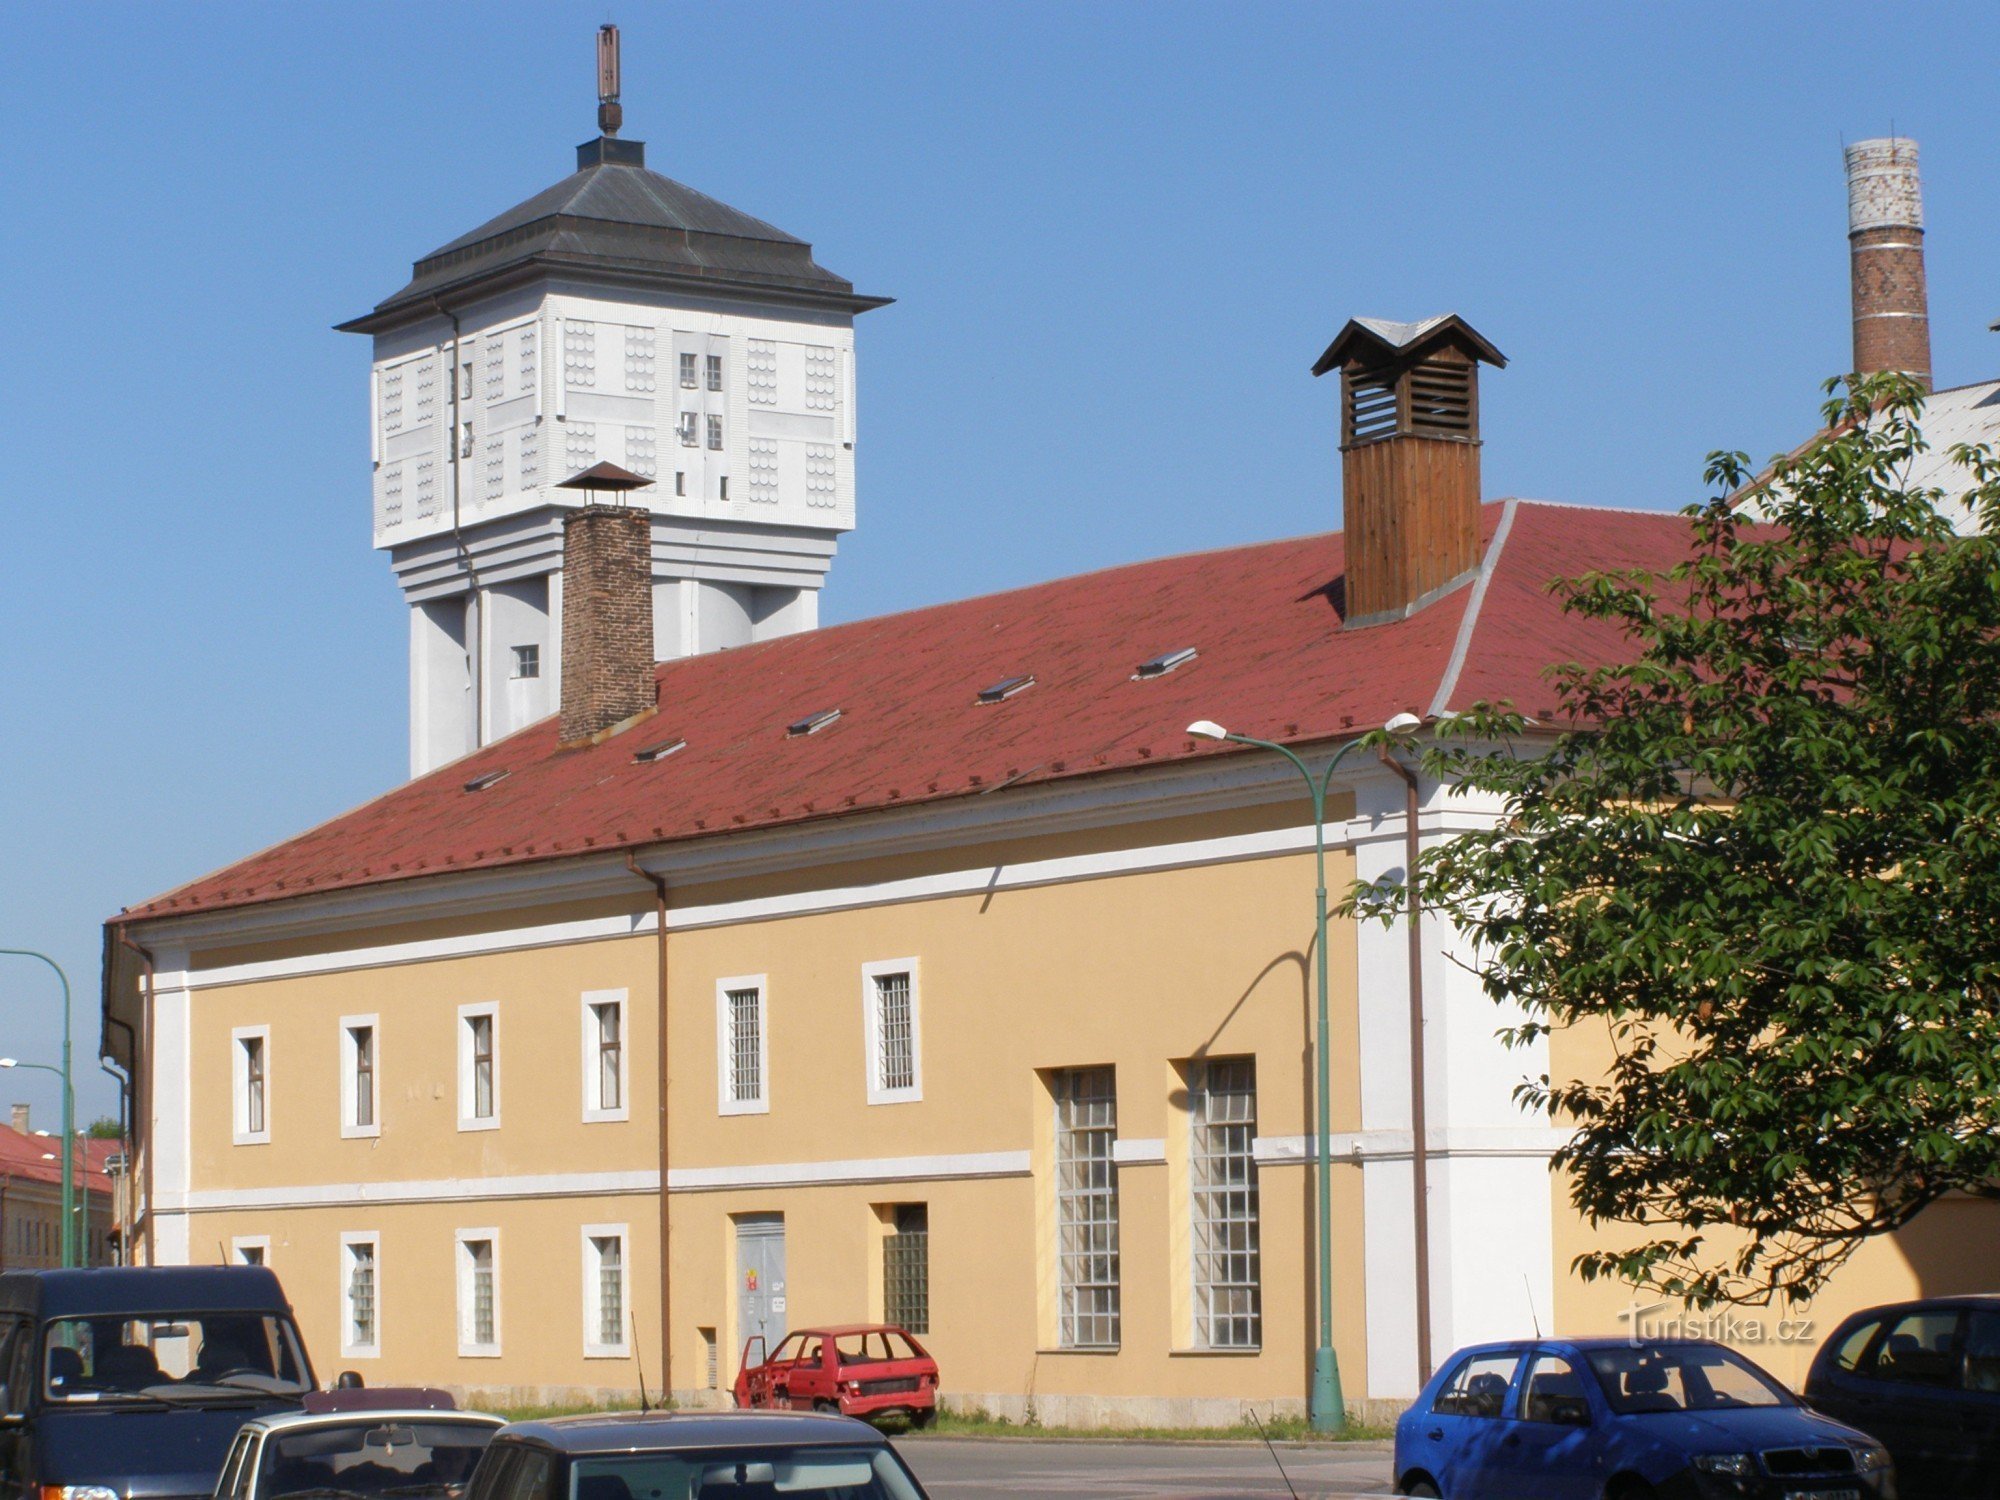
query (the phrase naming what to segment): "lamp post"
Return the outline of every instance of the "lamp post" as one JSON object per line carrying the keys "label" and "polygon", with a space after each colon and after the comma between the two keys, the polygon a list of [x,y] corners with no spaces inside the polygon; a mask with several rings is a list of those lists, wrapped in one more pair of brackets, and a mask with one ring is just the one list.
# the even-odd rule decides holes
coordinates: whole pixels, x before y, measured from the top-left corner
{"label": "lamp post", "polygon": [[[72,1166],[73,1136],[66,1123],[61,1160],[62,1178],[62,1264],[66,1268],[76,1265],[74,1231],[71,1221],[74,1215]],[[27,1069],[50,1073],[62,1081],[65,1122],[69,1121],[74,1114],[69,1081],[58,1068],[49,1065],[21,1062],[13,1058],[0,1058],[0,1069]]]}
{"label": "lamp post", "polygon": [[[1189,735],[1266,749],[1286,757],[1301,774],[1311,794],[1315,829],[1316,889],[1316,1181],[1318,1258],[1318,1341],[1315,1349],[1309,1407],[1311,1427],[1325,1432],[1345,1426],[1346,1414],[1333,1342],[1332,1305],[1330,1171],[1330,1029],[1328,983],[1328,910],[1324,855],[1325,803],[1333,773],[1348,753],[1365,741],[1356,739],[1339,748],[1317,780],[1300,756],[1283,744],[1229,732],[1212,720],[1200,720],[1188,726]],[[1419,729],[1421,722],[1414,714],[1397,713],[1382,728],[1399,737]]]}
{"label": "lamp post", "polygon": [[63,1138],[61,1195],[62,1215],[62,1261],[65,1268],[76,1265],[76,1231],[74,1223],[74,1100],[71,1066],[71,990],[66,974],[58,963],[47,955],[35,950],[0,948],[0,955],[32,958],[45,964],[55,972],[61,985],[63,1001],[63,1025],[60,1074],[63,1081]]}

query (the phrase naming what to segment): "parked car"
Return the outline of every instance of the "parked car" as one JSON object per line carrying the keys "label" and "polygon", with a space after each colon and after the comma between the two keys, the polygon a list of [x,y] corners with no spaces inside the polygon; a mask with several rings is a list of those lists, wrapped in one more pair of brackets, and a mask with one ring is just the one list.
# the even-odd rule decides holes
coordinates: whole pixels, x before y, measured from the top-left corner
{"label": "parked car", "polygon": [[863,1422],[814,1414],[761,1412],[651,1413],[578,1416],[513,1424],[503,1429],[486,1449],[464,1500],[780,1500],[926,1500],[920,1483],[880,1433]]}
{"label": "parked car", "polygon": [[316,1382],[278,1278],[265,1267],[117,1268],[15,1272],[0,1275],[0,1500],[208,1500],[235,1434],[249,1417],[296,1408]]}
{"label": "parked car", "polygon": [[1891,1452],[1906,1496],[2000,1497],[2000,1294],[1919,1300],[1873,1308],[1854,1314],[1839,1325],[1817,1353],[1806,1378],[1804,1397],[1811,1406],[1876,1438]]}
{"label": "parked car", "polygon": [[229,1453],[214,1491],[214,1500],[274,1500],[311,1495],[357,1497],[390,1496],[458,1500],[490,1439],[505,1425],[501,1417],[443,1409],[433,1402],[404,1406],[377,1406],[385,1391],[332,1393],[305,1410],[262,1417],[244,1425]]}
{"label": "parked car", "polygon": [[738,1408],[783,1408],[819,1411],[869,1419],[897,1416],[920,1428],[929,1426],[935,1418],[938,1380],[937,1363],[905,1329],[891,1325],[855,1325],[803,1330],[791,1333],[766,1355],[762,1336],[752,1336],[745,1345],[733,1393]]}
{"label": "parked car", "polygon": [[1481,1345],[1460,1351],[1448,1359],[1397,1424],[1393,1465],[1403,1494],[1462,1500],[1653,1500],[1727,1496],[1732,1500],[1894,1500],[1896,1483],[1889,1456],[1872,1438],[1803,1407],[1778,1381],[1732,1350],[1707,1340],[1645,1341],[1598,1339]]}

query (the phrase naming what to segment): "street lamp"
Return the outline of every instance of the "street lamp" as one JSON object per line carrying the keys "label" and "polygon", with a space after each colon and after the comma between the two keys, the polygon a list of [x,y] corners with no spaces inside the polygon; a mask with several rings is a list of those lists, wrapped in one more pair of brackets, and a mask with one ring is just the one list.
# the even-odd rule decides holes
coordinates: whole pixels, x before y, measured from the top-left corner
{"label": "street lamp", "polygon": [[64,1086],[64,1109],[63,1132],[65,1144],[62,1166],[62,1260],[65,1268],[76,1265],[76,1235],[73,1221],[74,1195],[74,1120],[71,1057],[71,988],[65,972],[55,960],[36,950],[0,948],[0,955],[31,958],[45,964],[56,973],[62,988],[63,1020],[61,1074]]}
{"label": "street lamp", "polygon": [[[1315,825],[1317,1017],[1316,1064],[1318,1271],[1318,1342],[1315,1350],[1309,1408],[1311,1427],[1325,1432],[1345,1425],[1346,1416],[1333,1340],[1331,1296],[1330,1029],[1328,988],[1327,893],[1324,858],[1325,804],[1332,775],[1348,753],[1364,742],[1360,737],[1340,747],[1317,780],[1299,755],[1280,743],[1229,732],[1213,720],[1197,720],[1186,732],[1199,738],[1263,748],[1285,756],[1302,775],[1311,793]],[[1421,727],[1421,719],[1404,711],[1390,718],[1382,728],[1391,735],[1406,736]]]}
{"label": "street lamp", "polygon": [[[10,1057],[0,1058],[0,1069],[26,1069],[50,1073],[58,1077],[62,1084],[65,1128],[63,1150],[61,1155],[62,1181],[62,1254],[64,1267],[75,1266],[75,1234],[72,1222],[75,1210],[73,1199],[73,1101],[69,1080],[62,1070],[50,1065],[22,1062]],[[50,1159],[54,1153],[44,1153],[44,1159]]]}

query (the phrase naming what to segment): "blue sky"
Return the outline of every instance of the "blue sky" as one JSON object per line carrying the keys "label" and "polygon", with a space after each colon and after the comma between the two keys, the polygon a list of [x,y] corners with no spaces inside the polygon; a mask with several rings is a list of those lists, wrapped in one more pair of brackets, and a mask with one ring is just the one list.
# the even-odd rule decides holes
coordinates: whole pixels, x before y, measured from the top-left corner
{"label": "blue sky", "polygon": [[[834,564],[822,614],[833,622],[1151,556],[1336,527],[1335,393],[1307,367],[1346,317],[1461,311],[1512,359],[1483,385],[1487,490],[1621,506],[1674,506],[1698,495],[1702,454],[1722,445],[1767,454],[1808,430],[1820,379],[1845,367],[1848,345],[1841,137],[1911,133],[1924,152],[1935,363],[1941,385],[2000,372],[2000,136],[1992,130],[1994,7],[1764,6],[900,5],[288,4],[14,7],[0,54],[0,138],[6,199],[0,270],[12,333],[0,377],[9,466],[0,694],[0,945],[49,949],[77,982],[79,1058],[94,1058],[101,918],[394,785],[405,769],[406,622],[384,558],[369,550],[365,341],[329,331],[402,283],[414,258],[564,175],[593,126],[592,29],[608,17],[624,26],[626,123],[655,167],[815,242],[821,261],[896,303],[860,323],[859,527]],[[55,1059],[55,985],[40,967],[0,960],[0,1055]],[[0,1086],[54,1123],[54,1091],[12,1074]],[[85,1116],[110,1107],[111,1085],[82,1064]]]}

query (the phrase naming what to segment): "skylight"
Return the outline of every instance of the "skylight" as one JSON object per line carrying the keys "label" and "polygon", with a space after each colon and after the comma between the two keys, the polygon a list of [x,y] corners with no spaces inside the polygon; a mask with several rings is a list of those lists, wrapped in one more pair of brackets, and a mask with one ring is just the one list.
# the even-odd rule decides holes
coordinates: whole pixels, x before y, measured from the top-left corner
{"label": "skylight", "polygon": [[1163,676],[1195,658],[1198,653],[1196,648],[1188,647],[1162,653],[1140,664],[1134,674],[1134,679],[1148,679]]}
{"label": "skylight", "polygon": [[816,713],[794,722],[787,727],[787,735],[795,737],[811,735],[832,724],[841,716],[842,710],[835,708]]}
{"label": "skylight", "polygon": [[636,763],[650,763],[670,756],[686,746],[684,738],[672,737],[643,747],[635,751],[633,758]]}
{"label": "skylight", "polygon": [[1006,678],[980,691],[977,700],[983,704],[998,703],[1034,685],[1036,680],[1030,673]]}
{"label": "skylight", "polygon": [[482,774],[464,783],[463,790],[468,793],[481,791],[490,787],[511,774],[508,770],[503,769]]}

